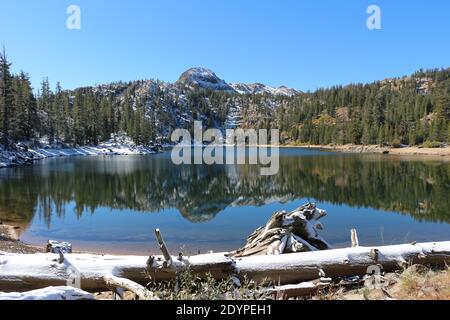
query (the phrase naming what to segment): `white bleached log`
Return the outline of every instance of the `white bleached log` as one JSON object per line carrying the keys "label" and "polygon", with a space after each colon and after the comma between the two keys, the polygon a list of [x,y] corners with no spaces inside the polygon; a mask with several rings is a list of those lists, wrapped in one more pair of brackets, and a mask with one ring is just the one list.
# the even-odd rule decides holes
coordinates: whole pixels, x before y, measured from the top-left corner
{"label": "white bleached log", "polygon": [[0,292],[0,300],[95,300],[94,296],[91,294],[76,288],[70,287],[49,287],[41,289],[20,293],[19,292],[5,293]]}
{"label": "white bleached log", "polygon": [[236,268],[250,279],[257,281],[269,280],[281,284],[290,284],[313,280],[322,277],[332,278],[352,276],[361,276],[366,274],[368,267],[375,265],[381,265],[385,271],[393,271],[408,263],[442,265],[450,263],[450,242],[436,242],[434,243],[422,243],[375,247],[359,247],[279,255],[280,256],[255,256],[236,259]]}
{"label": "white bleached log", "polygon": [[[128,279],[113,276],[109,275],[104,277],[105,282],[107,286],[111,287],[112,289],[116,290],[117,288],[124,289],[133,293],[141,300],[154,300],[156,299],[155,295],[144,287]],[[118,295],[123,297],[120,294]]]}
{"label": "white bleached log", "polygon": [[81,289],[91,292],[110,290],[105,281],[105,276],[125,278],[144,286],[148,281],[145,272],[155,281],[172,280],[178,271],[189,267],[193,274],[202,276],[210,273],[213,278],[224,279],[233,274],[246,275],[250,280],[261,281],[268,280],[278,284],[289,284],[310,281],[323,277],[331,278],[362,275],[366,274],[369,266],[380,265],[387,271],[395,270],[408,263],[442,265],[450,263],[450,242],[438,242],[434,243],[411,244],[377,247],[360,247],[278,255],[257,256],[238,258],[228,257],[225,253],[194,256],[180,260],[172,256],[173,265],[168,268],[163,267],[166,260],[161,256],[151,259],[141,256],[106,256],[79,254],[67,255],[62,264],[58,263],[58,254],[38,254],[28,255],[0,253],[0,291],[26,291],[44,287],[66,285],[68,280],[79,277]]}
{"label": "white bleached log", "polygon": [[227,278],[236,271],[235,263],[233,259],[229,257],[229,253],[213,253],[209,254],[198,255],[189,257],[181,257],[181,262],[178,257],[172,256],[172,265],[169,267],[165,267],[166,263],[165,257],[150,257],[147,266],[147,273],[151,278],[151,280],[158,282],[168,280],[173,280],[178,272],[187,268],[189,268],[191,272],[202,278],[210,276],[216,279],[223,279]]}
{"label": "white bleached log", "polygon": [[104,291],[109,289],[104,279],[105,276],[113,276],[122,277],[141,284],[145,284],[145,270],[147,258],[139,256],[109,256],[82,254],[76,254],[66,255],[64,261],[60,262],[59,255],[50,253],[42,254],[12,254],[0,252],[0,291],[17,291],[21,292],[51,286],[61,286],[72,285],[79,286],[84,290],[90,292]]}
{"label": "white bleached log", "polygon": [[159,229],[157,229],[156,228],[155,233],[159,246],[160,249],[163,254],[165,261],[166,267],[168,267],[172,265],[172,258],[165,242]]}
{"label": "white bleached log", "polygon": [[352,247],[358,247],[359,245],[359,241],[357,231],[356,229],[351,229],[351,239]]}
{"label": "white bleached log", "polygon": [[282,299],[283,300],[292,298],[296,298],[310,296],[316,293],[320,290],[324,289],[330,286],[331,282],[331,279],[325,279],[321,278],[314,281],[303,282],[298,284],[291,285],[277,286],[266,291],[271,294],[278,300]]}
{"label": "white bleached log", "polygon": [[[149,258],[144,256],[117,256],[82,254],[67,254],[61,264],[59,255],[50,253],[42,254],[13,254],[0,252],[0,291],[6,292],[17,291],[22,292],[50,286],[58,286],[75,285],[88,292],[110,291],[113,277],[123,278],[143,286],[149,282],[148,274],[154,281],[160,281],[173,279],[177,271],[190,266],[193,272],[205,275],[209,273],[216,278],[222,278],[234,271],[233,261],[222,254],[201,255],[180,261],[173,257],[173,263],[170,268],[164,268],[165,259],[161,256],[153,258],[149,268],[148,264]],[[109,280],[109,284],[105,281],[105,277]],[[122,280],[122,285],[125,286]]]}

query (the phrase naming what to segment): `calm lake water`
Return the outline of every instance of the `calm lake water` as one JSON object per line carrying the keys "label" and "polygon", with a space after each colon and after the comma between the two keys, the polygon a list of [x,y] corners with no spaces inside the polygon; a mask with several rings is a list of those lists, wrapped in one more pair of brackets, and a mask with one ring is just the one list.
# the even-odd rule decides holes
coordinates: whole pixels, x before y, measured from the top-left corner
{"label": "calm lake water", "polygon": [[169,153],[148,156],[96,157],[48,159],[37,163],[33,166],[0,170],[0,220],[21,226],[23,241],[43,246],[48,239],[71,241],[75,250],[116,253],[143,254],[158,252],[153,233],[155,228],[160,228],[170,248],[175,252],[182,249],[191,253],[238,249],[254,229],[265,223],[272,213],[279,210],[291,210],[309,201],[328,211],[328,216],[322,220],[325,228],[321,235],[337,248],[350,245],[350,228],[357,228],[362,245],[394,244],[415,241],[435,241],[450,240],[450,163],[440,159],[409,159],[378,155],[339,154],[308,150],[287,148],[280,150],[280,171],[276,176],[261,177],[258,166],[243,165],[239,166],[173,165]]}

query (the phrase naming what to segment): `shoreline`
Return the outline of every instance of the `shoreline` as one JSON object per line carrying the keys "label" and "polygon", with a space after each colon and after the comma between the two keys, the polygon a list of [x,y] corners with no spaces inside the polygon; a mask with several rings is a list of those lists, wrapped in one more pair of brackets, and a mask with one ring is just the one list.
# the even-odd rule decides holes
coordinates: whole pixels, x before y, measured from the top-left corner
{"label": "shoreline", "polygon": [[403,156],[429,156],[450,157],[450,147],[440,148],[423,148],[415,146],[411,147],[396,148],[392,147],[384,147],[377,145],[354,145],[350,144],[344,145],[292,145],[289,144],[285,145],[280,145],[279,148],[295,148],[314,149],[327,151],[334,152],[346,153],[375,154],[394,155]]}
{"label": "shoreline", "polygon": [[[428,148],[417,146],[406,146],[397,148],[377,145],[356,145],[352,144],[338,145],[324,145],[302,144],[280,144],[276,145],[272,144],[260,144],[258,145],[245,145],[244,148],[280,148],[282,149],[287,148],[308,149],[340,153],[365,154],[379,154],[386,155],[409,156],[427,156],[450,157],[450,146],[438,148]],[[229,148],[233,147],[237,148],[240,146],[234,145],[205,145],[200,146],[188,145],[186,147],[196,148],[197,147],[201,148],[212,147],[216,147]]]}
{"label": "shoreline", "polygon": [[5,224],[1,223],[0,226],[0,252],[15,253],[25,254],[44,253],[45,249],[42,247],[37,246],[25,243],[26,242],[21,241],[19,235],[16,231],[16,227],[12,225]]}
{"label": "shoreline", "polygon": [[[106,143],[96,146],[68,147],[54,147],[46,146],[39,148],[23,150],[11,150],[7,151],[0,149],[0,169],[7,168],[18,167],[32,164],[37,161],[49,158],[66,157],[75,157],[98,156],[106,155],[111,156],[149,155],[158,153],[154,148],[150,147],[138,146],[126,144],[116,144]],[[341,145],[316,145],[306,144],[302,145],[292,144],[287,144],[283,145],[260,145],[255,147],[266,147],[293,148],[317,150],[340,153],[357,154],[374,154],[404,156],[410,156],[423,158],[430,157],[438,157],[446,159],[450,159],[450,147],[437,148],[407,147],[396,148],[392,147],[385,147],[378,145],[355,145],[351,144]]]}
{"label": "shoreline", "polygon": [[143,155],[156,154],[157,152],[154,148],[150,147],[139,146],[123,144],[102,144],[97,146],[67,147],[57,147],[45,146],[41,148],[31,148],[24,150],[8,150],[8,151],[0,149],[0,169],[5,168],[19,167],[32,164],[37,161],[49,158],[68,157],[76,157],[99,156],[105,155],[110,156],[120,156]]}

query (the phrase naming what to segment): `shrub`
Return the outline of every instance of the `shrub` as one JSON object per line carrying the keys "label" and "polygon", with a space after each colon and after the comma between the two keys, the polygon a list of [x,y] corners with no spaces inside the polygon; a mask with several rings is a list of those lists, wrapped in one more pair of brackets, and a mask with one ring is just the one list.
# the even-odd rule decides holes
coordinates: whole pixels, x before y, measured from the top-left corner
{"label": "shrub", "polygon": [[428,141],[424,142],[423,147],[426,148],[441,148],[442,146],[443,145],[439,142],[435,142],[434,140],[434,142],[426,140]]}
{"label": "shrub", "polygon": [[402,144],[400,140],[398,139],[394,139],[392,142],[392,147],[395,148],[401,148],[402,146]]}
{"label": "shrub", "polygon": [[156,294],[160,298],[164,300],[265,300],[271,298],[271,295],[260,285],[250,281],[245,277],[237,282],[231,278],[223,280],[214,280],[211,275],[201,278],[194,273],[188,268],[177,273],[176,279],[159,283],[152,281],[151,274],[146,274],[150,281],[148,285],[148,289]]}

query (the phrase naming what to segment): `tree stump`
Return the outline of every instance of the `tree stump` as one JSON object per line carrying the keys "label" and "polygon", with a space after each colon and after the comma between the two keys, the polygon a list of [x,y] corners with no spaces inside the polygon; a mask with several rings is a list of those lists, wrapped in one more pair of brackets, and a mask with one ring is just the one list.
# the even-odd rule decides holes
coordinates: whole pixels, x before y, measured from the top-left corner
{"label": "tree stump", "polygon": [[326,215],[326,211],[318,208],[314,203],[309,203],[291,212],[282,211],[274,214],[264,226],[257,229],[247,238],[247,242],[245,246],[234,253],[234,257],[245,257],[259,255],[277,255],[281,254],[323,250],[327,250],[332,247],[319,235],[319,230],[323,230],[323,225],[318,221]]}

